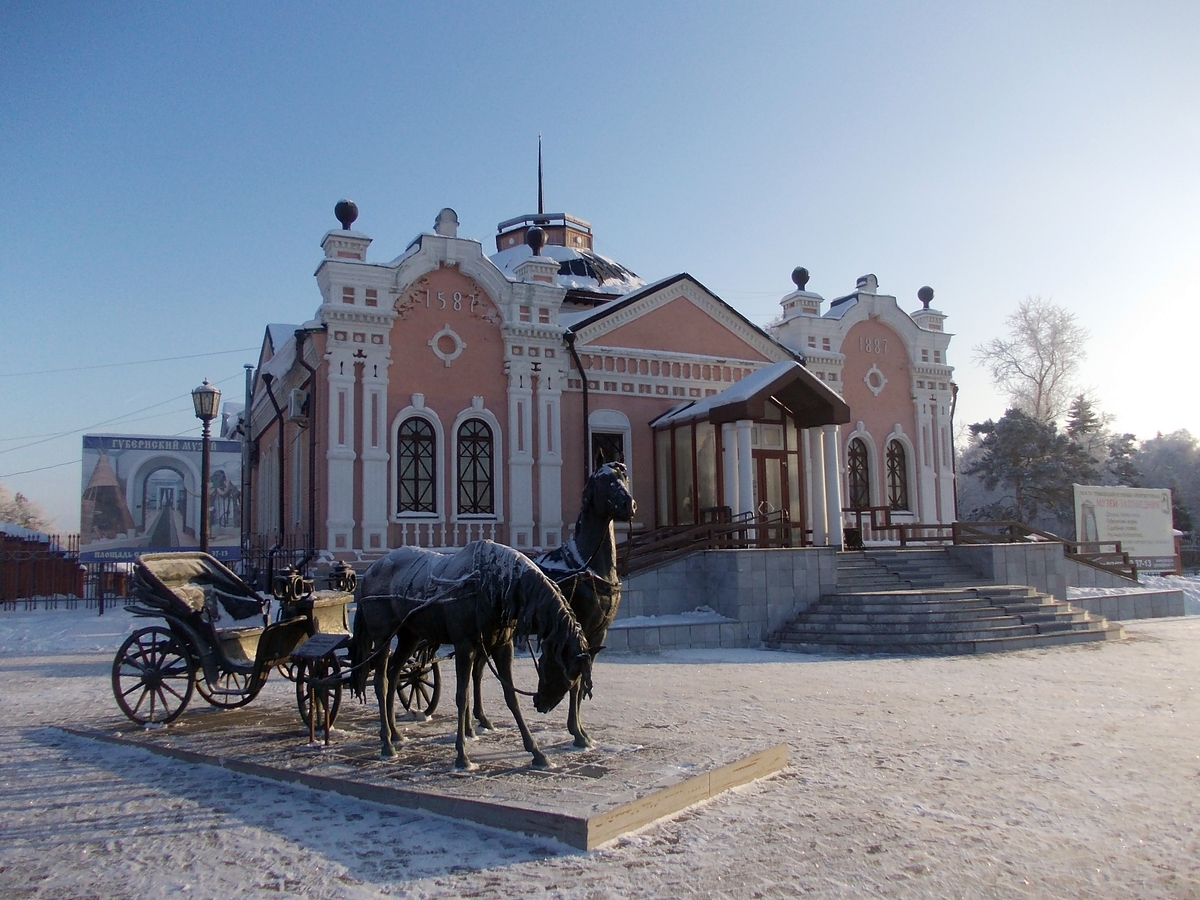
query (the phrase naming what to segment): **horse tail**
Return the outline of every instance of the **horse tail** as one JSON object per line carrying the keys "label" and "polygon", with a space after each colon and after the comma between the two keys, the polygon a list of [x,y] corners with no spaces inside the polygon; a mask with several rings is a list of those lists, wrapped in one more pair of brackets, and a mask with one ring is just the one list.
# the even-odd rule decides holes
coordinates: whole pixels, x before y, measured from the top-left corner
{"label": "horse tail", "polygon": [[350,659],[352,668],[350,680],[350,688],[355,697],[364,702],[370,667],[367,664],[374,651],[374,646],[366,620],[363,598],[359,598],[353,624]]}

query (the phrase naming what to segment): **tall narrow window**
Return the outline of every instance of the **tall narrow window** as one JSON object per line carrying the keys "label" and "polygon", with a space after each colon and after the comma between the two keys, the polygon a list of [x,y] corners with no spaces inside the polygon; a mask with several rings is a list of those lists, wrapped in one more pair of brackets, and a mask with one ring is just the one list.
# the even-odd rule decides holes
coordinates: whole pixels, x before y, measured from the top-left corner
{"label": "tall narrow window", "polygon": [[869,472],[868,452],[865,443],[859,438],[855,438],[849,443],[847,458],[848,463],[849,503],[852,508],[859,509],[870,507]]}
{"label": "tall narrow window", "polygon": [[432,425],[423,418],[414,417],[406,420],[400,426],[398,437],[397,479],[398,487],[398,511],[402,513],[436,513],[436,438]]}
{"label": "tall narrow window", "polygon": [[889,507],[893,510],[909,510],[908,473],[905,447],[897,440],[893,440],[888,443],[886,454],[886,476]]}
{"label": "tall narrow window", "polygon": [[469,419],[460,426],[457,436],[458,458],[458,513],[463,514],[494,514],[494,502],[493,481],[494,469],[493,436],[490,428],[483,420]]}

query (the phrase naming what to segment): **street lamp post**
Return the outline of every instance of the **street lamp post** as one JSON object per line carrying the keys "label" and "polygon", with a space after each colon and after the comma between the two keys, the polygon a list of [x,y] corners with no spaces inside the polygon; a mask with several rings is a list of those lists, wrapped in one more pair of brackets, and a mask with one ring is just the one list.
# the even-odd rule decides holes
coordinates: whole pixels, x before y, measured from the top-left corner
{"label": "street lamp post", "polygon": [[205,379],[202,385],[192,391],[195,415],[203,422],[202,445],[201,502],[199,534],[200,550],[206,554],[209,549],[209,524],[208,520],[209,506],[210,439],[210,423],[216,416],[221,394],[220,390],[211,384]]}

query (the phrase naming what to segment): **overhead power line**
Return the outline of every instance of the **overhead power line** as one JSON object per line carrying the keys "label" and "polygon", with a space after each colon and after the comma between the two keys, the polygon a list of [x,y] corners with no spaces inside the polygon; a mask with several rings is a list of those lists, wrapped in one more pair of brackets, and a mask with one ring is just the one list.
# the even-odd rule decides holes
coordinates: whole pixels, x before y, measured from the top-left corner
{"label": "overhead power line", "polygon": [[[6,454],[22,450],[64,437],[89,431],[107,425],[112,424],[150,410],[190,397],[192,393],[188,392],[183,395],[178,395],[135,411],[129,412],[116,417],[76,429],[64,431],[45,438],[15,447],[0,450],[0,454]],[[217,381],[215,384],[222,384],[244,376],[239,373]]]}
{"label": "overhead power line", "polygon": [[214,351],[206,353],[141,360],[109,363],[78,367],[46,370],[0,373],[0,378],[16,377],[65,373],[119,367],[201,358],[257,351],[258,347],[250,347],[221,351]]}

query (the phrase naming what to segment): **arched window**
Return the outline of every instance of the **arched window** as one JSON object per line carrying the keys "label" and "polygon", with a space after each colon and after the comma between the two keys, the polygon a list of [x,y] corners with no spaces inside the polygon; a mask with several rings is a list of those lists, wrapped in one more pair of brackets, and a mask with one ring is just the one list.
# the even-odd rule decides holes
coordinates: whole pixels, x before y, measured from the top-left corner
{"label": "arched window", "polygon": [[457,434],[458,478],[458,514],[493,514],[495,510],[493,485],[494,469],[493,437],[491,428],[481,419],[467,419],[459,428]]}
{"label": "arched window", "polygon": [[847,458],[848,464],[849,504],[852,509],[870,508],[869,469],[868,449],[862,439],[856,437],[849,443]]}
{"label": "arched window", "polygon": [[892,510],[909,510],[908,472],[905,448],[901,442],[893,439],[888,443],[886,453],[886,476],[888,500],[889,505]]}
{"label": "arched window", "polygon": [[424,418],[412,417],[404,421],[399,428],[397,461],[398,509],[399,513],[436,513],[436,439],[433,425]]}

